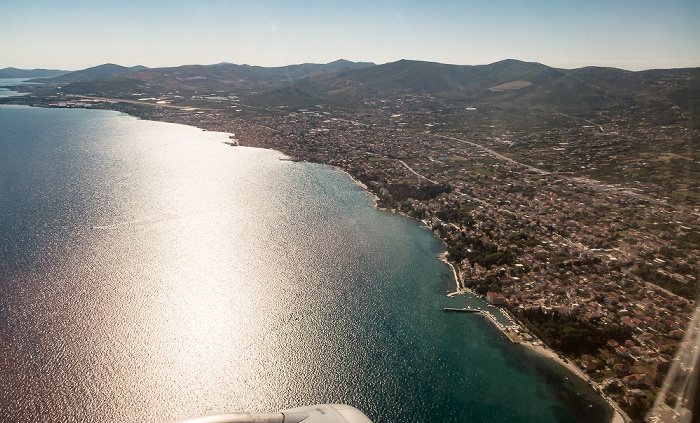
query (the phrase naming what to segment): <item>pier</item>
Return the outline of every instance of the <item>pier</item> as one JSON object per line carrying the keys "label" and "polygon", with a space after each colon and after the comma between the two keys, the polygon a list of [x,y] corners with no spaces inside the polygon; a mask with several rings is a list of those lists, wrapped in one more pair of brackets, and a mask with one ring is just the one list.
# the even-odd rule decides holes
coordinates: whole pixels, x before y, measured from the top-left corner
{"label": "pier", "polygon": [[483,310],[468,308],[443,308],[443,311],[448,312],[458,312],[475,313],[479,313]]}
{"label": "pier", "polygon": [[[483,315],[489,320],[513,343],[520,343],[520,337],[518,332],[519,326],[513,322],[513,325],[507,327],[500,323],[490,311],[481,309],[474,309],[469,307],[461,308],[453,308],[445,307],[442,311],[449,312],[476,313]],[[506,315],[509,319],[512,323],[510,316]]]}

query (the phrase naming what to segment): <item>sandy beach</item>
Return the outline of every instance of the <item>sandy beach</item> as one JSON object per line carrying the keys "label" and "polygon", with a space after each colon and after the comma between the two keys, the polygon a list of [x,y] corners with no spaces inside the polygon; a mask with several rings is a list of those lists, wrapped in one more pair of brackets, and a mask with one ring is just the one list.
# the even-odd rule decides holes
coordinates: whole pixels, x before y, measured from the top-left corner
{"label": "sandy beach", "polygon": [[[596,389],[596,390],[606,401],[613,409],[613,414],[610,423],[629,423],[631,420],[615,401],[603,393],[599,387],[598,383],[593,380],[574,363],[568,359],[563,358],[555,351],[540,342],[535,343],[521,340],[516,341],[510,336],[508,331],[494,322],[494,325],[514,342],[519,344],[548,358],[555,361],[568,369],[580,378]],[[450,266],[453,271],[457,290],[453,293],[447,295],[450,296],[463,294],[471,290],[463,287],[457,271],[455,267],[447,258],[446,253],[442,253],[438,258]],[[516,319],[517,326],[524,329],[524,326]]]}
{"label": "sandy beach", "polygon": [[457,288],[456,292],[455,292],[449,295],[453,295],[458,294],[464,291],[464,288],[461,283],[461,280],[457,271],[455,267],[447,258],[447,254],[446,252],[439,255],[438,258],[442,261],[450,266],[453,272]]}
{"label": "sandy beach", "polygon": [[576,365],[568,359],[564,359],[551,349],[542,344],[522,341],[520,344],[530,349],[555,361],[564,366],[572,372],[595,388],[613,409],[614,413],[610,423],[627,423],[631,421],[624,412],[620,408],[617,403],[598,389],[598,383],[594,381]]}

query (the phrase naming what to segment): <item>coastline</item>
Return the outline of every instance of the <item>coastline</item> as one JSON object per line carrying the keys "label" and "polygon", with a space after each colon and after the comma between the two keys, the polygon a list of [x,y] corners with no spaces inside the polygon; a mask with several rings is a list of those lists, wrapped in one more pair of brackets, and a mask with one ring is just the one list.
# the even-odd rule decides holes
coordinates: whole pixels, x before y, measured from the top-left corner
{"label": "coastline", "polygon": [[552,349],[541,343],[535,343],[527,341],[522,341],[520,345],[552,360],[563,366],[573,373],[578,377],[593,387],[597,392],[613,409],[613,415],[610,421],[612,423],[629,423],[631,420],[621,409],[617,403],[601,391],[598,383],[594,381],[569,359],[563,358]]}
{"label": "coastline", "polygon": [[[491,318],[489,318],[497,328],[515,343],[519,343],[525,347],[558,363],[595,388],[596,392],[613,408],[613,414],[610,423],[627,423],[631,421],[621,409],[618,404],[606,395],[598,388],[598,384],[582,371],[571,361],[563,358],[554,350],[543,344],[526,341],[514,342],[504,328]],[[259,146],[248,146],[254,148],[262,148],[275,151],[291,159],[290,161],[297,161],[305,163],[318,164],[332,168],[348,175],[354,185],[361,187],[366,194],[374,199],[374,208],[397,214],[414,219],[416,219],[396,209],[390,209],[379,205],[380,198],[364,184],[355,178],[346,170],[336,165],[298,160],[288,153],[275,148]],[[456,268],[448,259],[445,252],[437,257],[452,268],[457,290],[449,296],[472,292],[463,286]],[[174,121],[164,121],[178,124],[185,125],[208,131],[224,134],[231,138],[235,135],[231,132],[208,129],[200,125]],[[163,121],[133,114],[120,110],[116,111],[141,119],[159,122]],[[232,142],[222,142],[233,147],[242,146],[237,141],[235,146]],[[518,326],[525,328],[516,318],[512,317]],[[444,242],[440,237],[436,235],[438,239]],[[29,107],[38,107],[33,105]]]}
{"label": "coastline", "polygon": [[[597,383],[580,370],[576,365],[562,359],[556,351],[543,344],[539,345],[525,341],[515,342],[505,329],[498,324],[494,319],[484,315],[495,327],[515,344],[519,344],[541,355],[554,361],[563,366],[573,373],[582,380],[595,388],[596,392],[610,405],[613,410],[613,415],[610,420],[610,423],[628,423],[632,421],[621,409],[617,403],[597,388]],[[383,210],[392,213],[398,214],[411,219],[416,219],[395,209],[390,209],[379,205],[380,198],[363,183],[354,177],[346,170],[338,166],[330,164],[310,162],[299,160],[288,153],[274,148],[253,146],[253,148],[262,148],[279,152],[293,161],[297,162],[317,164],[329,167],[346,174],[351,180],[353,185],[357,185],[364,190],[365,194],[373,198],[374,202],[373,207],[379,210]],[[451,296],[466,293],[473,293],[469,289],[461,286],[461,280],[455,266],[447,258],[447,251],[441,254],[437,258],[450,266],[453,271],[457,290],[449,295]],[[511,317],[519,327],[525,328],[513,315]],[[172,122],[200,128],[198,129],[209,130],[200,126],[190,125],[186,123]],[[134,116],[140,119],[145,119],[140,116]],[[438,237],[443,243],[445,242]],[[215,131],[224,133],[223,131]]]}
{"label": "coastline", "polygon": [[[604,393],[597,383],[586,374],[574,363],[568,359],[562,357],[557,352],[538,340],[538,343],[522,340],[522,338],[511,333],[508,329],[497,322],[493,316],[488,312],[480,311],[479,314],[486,318],[502,333],[515,344],[518,344],[559,364],[574,374],[574,375],[594,388],[598,395],[603,398],[612,409],[613,413],[609,423],[630,423],[631,419],[627,415],[614,400]],[[467,293],[474,295],[476,294],[468,288],[463,286],[461,279],[454,264],[447,257],[447,252],[445,251],[436,258],[450,266],[453,272],[456,286],[456,291],[448,294],[449,297]],[[325,164],[325,165],[336,169],[348,175],[355,185],[362,187],[366,193],[375,199],[374,207],[378,209],[401,215],[415,220],[415,218],[407,215],[397,210],[380,207],[378,204],[379,199],[377,195],[370,191],[366,185],[356,179],[345,170],[337,166]],[[514,316],[509,312],[507,318],[513,321],[514,325],[524,330],[527,330],[523,324]]]}
{"label": "coastline", "polygon": [[448,295],[451,296],[466,292],[466,288],[464,287],[460,277],[455,266],[447,258],[447,251],[438,256],[439,260],[440,260],[449,265],[452,269],[456,284],[456,288],[457,288],[455,292]]}
{"label": "coastline", "polygon": [[[593,380],[574,363],[570,360],[561,356],[554,350],[547,346],[539,340],[537,342],[525,341],[521,338],[516,341],[511,335],[507,328],[503,327],[492,318],[482,312],[481,314],[491,321],[498,330],[511,340],[514,344],[518,344],[563,366],[579,378],[594,388],[598,394],[606,401],[613,411],[610,423],[629,423],[631,420],[615,401],[603,392],[598,383]],[[452,268],[457,289],[454,293],[447,294],[451,296],[467,293],[473,293],[467,287],[461,287],[462,283],[454,265],[448,260],[446,252],[437,257]],[[525,329],[524,325],[513,316],[510,317],[518,327]]]}

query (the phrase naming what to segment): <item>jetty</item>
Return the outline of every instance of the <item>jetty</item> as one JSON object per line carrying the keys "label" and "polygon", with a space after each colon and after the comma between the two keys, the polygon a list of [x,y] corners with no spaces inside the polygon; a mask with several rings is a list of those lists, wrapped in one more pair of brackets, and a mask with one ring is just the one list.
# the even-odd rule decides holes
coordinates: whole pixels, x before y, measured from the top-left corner
{"label": "jetty", "polygon": [[479,313],[482,311],[478,309],[473,309],[468,307],[464,308],[451,308],[447,307],[442,309],[444,310],[442,311],[449,312],[458,312],[475,313]]}
{"label": "jetty", "polygon": [[505,326],[499,322],[496,318],[490,311],[481,309],[475,309],[470,307],[460,308],[452,308],[446,307],[442,311],[447,312],[477,313],[483,315],[489,320],[513,343],[518,344],[521,340],[519,331],[521,327],[515,323],[510,316],[504,313],[504,314],[513,324],[509,326]]}

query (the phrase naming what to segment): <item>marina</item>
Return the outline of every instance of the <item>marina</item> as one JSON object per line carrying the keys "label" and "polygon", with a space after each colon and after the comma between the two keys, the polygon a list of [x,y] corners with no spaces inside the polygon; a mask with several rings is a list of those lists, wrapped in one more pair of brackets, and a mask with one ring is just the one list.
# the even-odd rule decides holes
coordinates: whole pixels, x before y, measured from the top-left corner
{"label": "marina", "polygon": [[458,308],[447,307],[443,308],[443,312],[469,313],[473,313],[482,315],[488,319],[497,328],[514,344],[520,343],[521,339],[521,335],[522,327],[516,324],[506,310],[500,309],[499,310],[503,315],[506,318],[511,321],[512,324],[507,326],[498,321],[495,315],[489,311],[478,308],[475,309],[470,307]]}

